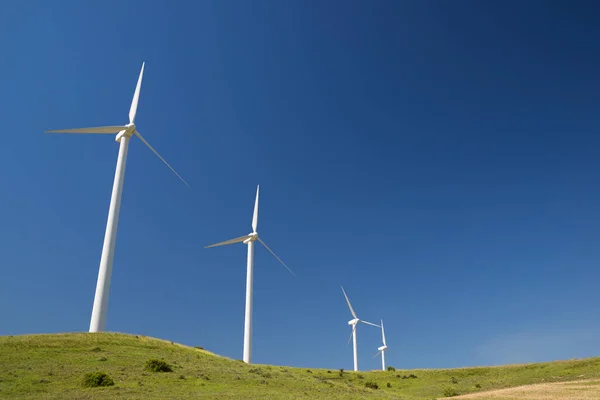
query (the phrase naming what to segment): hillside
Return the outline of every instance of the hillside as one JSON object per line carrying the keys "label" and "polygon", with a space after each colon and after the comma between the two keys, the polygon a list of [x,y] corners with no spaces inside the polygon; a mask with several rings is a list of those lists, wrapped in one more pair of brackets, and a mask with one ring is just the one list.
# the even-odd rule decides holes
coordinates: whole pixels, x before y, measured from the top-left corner
{"label": "hillside", "polygon": [[[116,398],[139,399],[186,399],[190,398],[253,399],[395,399],[409,400],[442,398],[446,394],[464,394],[545,382],[556,382],[600,378],[600,358],[497,367],[432,370],[399,370],[392,372],[345,372],[340,376],[339,370],[307,369],[261,365],[247,365],[240,361],[224,358],[206,351],[148,337],[113,333],[73,333],[59,334],[11,336],[0,337],[0,398],[21,399],[107,399]],[[104,371],[114,380],[114,386],[89,388],[83,387],[83,377],[87,372]],[[148,372],[144,367],[148,359],[163,359],[173,367],[173,372]],[[365,388],[365,382],[376,382],[378,389]]]}

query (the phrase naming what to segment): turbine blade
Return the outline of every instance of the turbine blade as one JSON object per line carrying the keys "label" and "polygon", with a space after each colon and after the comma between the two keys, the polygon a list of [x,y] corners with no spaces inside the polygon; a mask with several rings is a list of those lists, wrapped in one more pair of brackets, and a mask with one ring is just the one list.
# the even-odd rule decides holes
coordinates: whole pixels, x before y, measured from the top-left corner
{"label": "turbine blade", "polygon": [[191,189],[190,185],[186,182],[164,158],[147,142],[137,130],[133,132],[154,154],[158,156],[158,157],[180,180],[187,186]]}
{"label": "turbine blade", "polygon": [[376,358],[381,352],[382,354],[382,350],[378,351],[373,357],[374,358]]}
{"label": "turbine blade", "polygon": [[370,325],[380,328],[380,326],[373,323],[361,320],[360,321],[360,322]]}
{"label": "turbine blade", "polygon": [[257,237],[258,241],[278,260],[292,275],[296,277],[295,273],[273,252],[260,237]]}
{"label": "turbine blade", "polygon": [[137,111],[142,80],[144,71],[145,62],[143,62],[142,66],[136,87],[132,101],[129,113],[129,121],[130,123],[134,123]]}
{"label": "turbine blade", "polygon": [[384,347],[385,346],[387,346],[385,336],[383,321],[381,320],[382,337]]}
{"label": "turbine blade", "polygon": [[353,308],[352,307],[348,297],[343,287],[341,287],[345,298],[346,300],[352,315],[353,315],[354,318],[357,318],[356,314]]}
{"label": "turbine blade", "polygon": [[256,233],[257,231],[258,212],[259,192],[259,186],[258,184],[257,189],[255,203],[254,211],[253,216],[252,224],[253,232]]}
{"label": "turbine blade", "polygon": [[57,130],[52,130],[44,131],[47,133],[63,133],[86,134],[115,134],[123,130],[128,129],[123,126],[105,126],[103,127],[77,128],[73,129]]}
{"label": "turbine blade", "polygon": [[351,341],[356,328],[356,324],[355,326],[354,324],[351,332],[351,334],[347,343],[347,344],[346,348],[350,343],[350,341]]}
{"label": "turbine blade", "polygon": [[204,247],[206,248],[210,248],[220,246],[237,243],[242,242],[249,238],[250,236],[248,235],[244,235],[246,236],[239,237],[225,241],[214,244],[207,246]]}

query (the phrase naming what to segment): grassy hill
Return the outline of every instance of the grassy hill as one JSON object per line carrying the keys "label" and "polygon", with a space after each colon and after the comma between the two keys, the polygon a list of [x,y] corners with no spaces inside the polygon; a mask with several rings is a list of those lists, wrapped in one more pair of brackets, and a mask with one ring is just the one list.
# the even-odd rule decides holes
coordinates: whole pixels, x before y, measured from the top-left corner
{"label": "grassy hill", "polygon": [[[337,370],[296,368],[262,365],[252,365],[218,356],[206,351],[148,337],[113,333],[72,333],[62,334],[8,336],[0,337],[0,398],[21,399],[106,399],[118,398],[137,399],[187,399],[191,398],[224,399],[398,399],[407,400],[443,398],[447,395],[472,393],[536,383],[568,381],[600,378],[600,358],[497,367],[432,370],[409,370],[358,372],[342,372]],[[83,387],[85,373],[104,371],[114,380],[114,385],[106,387]],[[172,372],[150,372],[144,368],[148,359],[162,359],[172,366]],[[366,382],[376,383],[379,389],[365,387]]]}

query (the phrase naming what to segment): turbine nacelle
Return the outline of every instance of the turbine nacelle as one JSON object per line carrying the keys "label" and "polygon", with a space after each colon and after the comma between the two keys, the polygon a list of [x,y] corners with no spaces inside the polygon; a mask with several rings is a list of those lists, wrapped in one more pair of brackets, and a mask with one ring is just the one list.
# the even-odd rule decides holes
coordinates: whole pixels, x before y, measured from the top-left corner
{"label": "turbine nacelle", "polygon": [[378,349],[378,351],[381,351],[379,352],[386,350],[387,350],[388,347],[385,345],[384,346],[380,346]]}
{"label": "turbine nacelle", "polygon": [[247,240],[246,238],[243,242],[244,244],[248,244],[249,242],[253,242],[257,240],[258,238],[258,234],[255,232],[254,232],[247,235]]}
{"label": "turbine nacelle", "polygon": [[353,319],[349,321],[348,320],[348,325],[355,325],[359,322],[361,321],[357,318]]}

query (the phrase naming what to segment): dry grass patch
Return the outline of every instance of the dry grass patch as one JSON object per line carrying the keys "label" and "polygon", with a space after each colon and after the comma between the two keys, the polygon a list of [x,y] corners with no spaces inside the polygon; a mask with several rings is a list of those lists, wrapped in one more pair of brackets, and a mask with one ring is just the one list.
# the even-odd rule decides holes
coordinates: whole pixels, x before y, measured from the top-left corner
{"label": "dry grass patch", "polygon": [[503,400],[596,400],[600,399],[600,380],[584,380],[586,381],[567,382],[547,383],[530,385],[472,394],[462,396],[454,397],[456,399]]}

